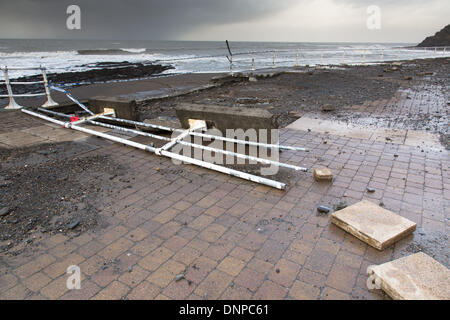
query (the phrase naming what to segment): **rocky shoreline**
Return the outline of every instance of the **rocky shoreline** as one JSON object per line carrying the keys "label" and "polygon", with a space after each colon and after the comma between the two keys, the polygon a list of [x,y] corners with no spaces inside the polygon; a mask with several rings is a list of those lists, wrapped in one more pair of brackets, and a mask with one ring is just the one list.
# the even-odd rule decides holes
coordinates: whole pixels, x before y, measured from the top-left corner
{"label": "rocky shoreline", "polygon": [[[169,65],[137,63],[131,63],[127,61],[122,62],[101,62],[82,66],[90,69],[86,71],[57,73],[49,73],[47,76],[49,81],[59,85],[71,84],[75,84],[79,83],[84,84],[88,84],[114,80],[122,80],[142,78],[157,76],[163,72],[175,68]],[[19,94],[42,92],[42,84],[23,85],[14,85],[14,93]],[[40,75],[21,77],[13,80],[20,82],[25,82],[42,81],[42,76]],[[0,94],[6,94],[6,88],[3,86],[0,87]]]}

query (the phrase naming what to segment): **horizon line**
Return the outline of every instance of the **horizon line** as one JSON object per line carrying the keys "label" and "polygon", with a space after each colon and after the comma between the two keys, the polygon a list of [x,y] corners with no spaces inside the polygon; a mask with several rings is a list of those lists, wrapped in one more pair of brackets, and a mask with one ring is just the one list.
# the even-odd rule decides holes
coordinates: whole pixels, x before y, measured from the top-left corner
{"label": "horizon line", "polygon": [[[182,40],[164,39],[166,40],[158,39],[115,39],[93,38],[0,38],[0,42],[2,40],[56,40],[71,41],[75,40],[90,41],[136,41],[175,42],[225,42],[225,40]],[[382,42],[384,41],[275,41],[267,40],[263,41],[255,40],[228,40],[229,42],[240,43],[299,43],[365,43],[369,44],[373,43],[384,44],[414,44],[420,42],[412,42],[390,41]]]}

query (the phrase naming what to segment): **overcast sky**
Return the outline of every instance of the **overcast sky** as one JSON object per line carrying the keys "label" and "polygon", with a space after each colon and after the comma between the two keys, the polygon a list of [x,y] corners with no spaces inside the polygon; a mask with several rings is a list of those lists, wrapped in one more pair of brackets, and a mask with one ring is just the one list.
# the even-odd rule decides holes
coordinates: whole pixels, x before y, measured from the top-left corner
{"label": "overcast sky", "polygon": [[[60,38],[156,40],[222,40],[227,39],[235,41],[300,41],[394,42],[419,42],[438,31],[450,22],[450,9],[449,0],[157,0],[0,0],[0,38]],[[81,9],[81,30],[70,30],[66,29],[67,9],[69,4],[77,4]],[[369,30],[366,25],[368,5],[377,5],[381,10],[381,30]]]}

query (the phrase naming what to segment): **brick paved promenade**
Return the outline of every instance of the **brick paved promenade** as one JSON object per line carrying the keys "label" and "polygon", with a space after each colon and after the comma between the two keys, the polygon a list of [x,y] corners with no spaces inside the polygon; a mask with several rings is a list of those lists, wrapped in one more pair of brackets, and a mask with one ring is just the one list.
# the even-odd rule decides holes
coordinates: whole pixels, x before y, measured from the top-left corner
{"label": "brick paved promenade", "polygon": [[[388,299],[381,291],[366,289],[366,270],[369,265],[382,263],[413,253],[416,247],[437,253],[435,258],[448,267],[448,252],[435,251],[443,238],[448,249],[450,185],[450,159],[448,151],[374,139],[365,139],[322,133],[316,131],[282,129],[281,143],[296,146],[308,146],[312,151],[308,153],[284,151],[281,161],[310,168],[329,167],[336,176],[332,184],[314,182],[311,173],[294,173],[288,191],[280,191],[196,167],[174,165],[168,158],[162,158],[134,149],[69,131],[15,111],[0,113],[0,147],[25,146],[46,142],[74,140],[97,144],[101,147],[87,154],[106,154],[116,161],[131,167],[126,176],[132,183],[119,182],[100,214],[100,219],[108,225],[72,238],[61,234],[45,236],[29,250],[17,256],[0,254],[0,299]],[[363,199],[371,200],[417,223],[418,231],[380,253],[330,223],[329,215],[317,215],[317,205],[332,206],[342,201],[352,204]],[[410,100],[394,99],[406,114],[430,103],[430,110],[448,107],[442,99],[428,101],[429,95],[416,94]],[[68,290],[66,268],[71,265],[79,265],[82,273],[82,290]],[[176,276],[184,272],[186,278],[176,281]],[[375,193],[366,193],[367,186],[376,189]]]}

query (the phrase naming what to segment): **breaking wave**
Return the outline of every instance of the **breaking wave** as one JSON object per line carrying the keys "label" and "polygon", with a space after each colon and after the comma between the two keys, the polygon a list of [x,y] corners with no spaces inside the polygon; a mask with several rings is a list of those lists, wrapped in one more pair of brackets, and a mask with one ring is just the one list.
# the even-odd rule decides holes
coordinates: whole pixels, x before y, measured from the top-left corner
{"label": "breaking wave", "polygon": [[147,50],[144,48],[123,48],[119,49],[93,49],[77,50],[78,55],[127,55],[140,54],[145,52]]}

